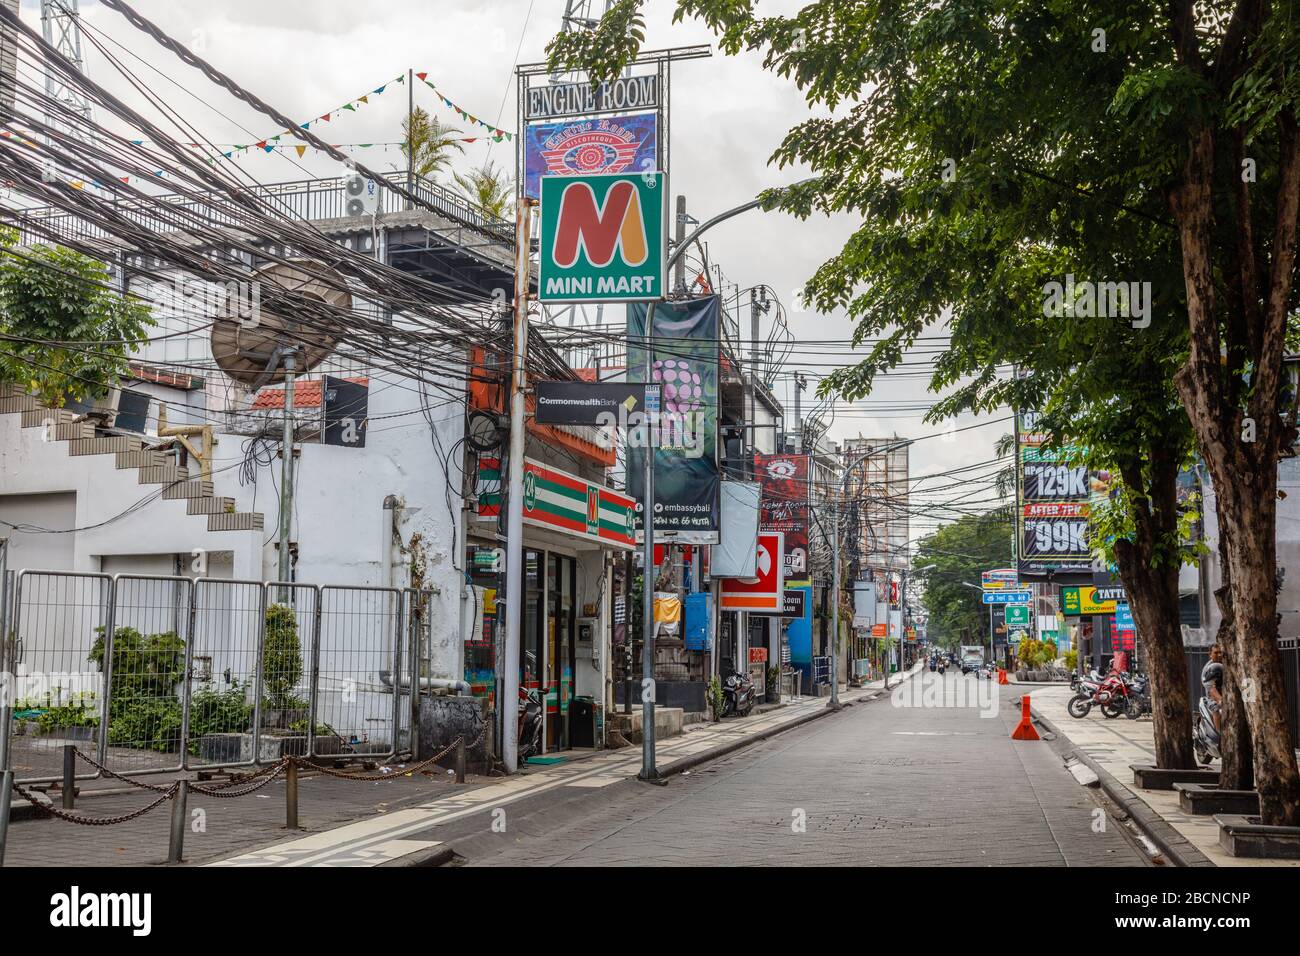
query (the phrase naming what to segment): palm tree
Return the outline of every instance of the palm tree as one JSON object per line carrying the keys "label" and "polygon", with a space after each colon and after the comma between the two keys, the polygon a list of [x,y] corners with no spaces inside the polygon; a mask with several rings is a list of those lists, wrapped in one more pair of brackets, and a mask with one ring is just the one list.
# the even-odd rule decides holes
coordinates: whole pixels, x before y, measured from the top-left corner
{"label": "palm tree", "polygon": [[456,182],[467,196],[490,218],[506,219],[513,212],[513,181],[504,168],[499,168],[489,160],[481,167],[474,167],[466,175],[453,174]]}
{"label": "palm tree", "polygon": [[464,153],[464,146],[460,139],[462,131],[433,118],[422,108],[417,107],[403,122],[402,153],[412,158],[411,167],[417,176],[432,179],[439,173],[450,168],[452,150]]}

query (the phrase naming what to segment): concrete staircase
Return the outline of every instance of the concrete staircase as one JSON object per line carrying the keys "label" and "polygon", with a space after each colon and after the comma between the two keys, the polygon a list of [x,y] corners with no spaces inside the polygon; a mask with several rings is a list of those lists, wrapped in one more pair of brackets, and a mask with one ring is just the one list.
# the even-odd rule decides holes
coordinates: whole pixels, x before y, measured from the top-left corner
{"label": "concrete staircase", "polygon": [[192,475],[169,454],[148,446],[142,438],[128,435],[98,434],[92,421],[78,420],[75,413],[65,409],[54,409],[40,405],[36,398],[26,394],[0,390],[0,414],[20,414],[22,428],[49,428],[48,440],[66,443],[69,456],[113,455],[117,470],[136,470],[140,485],[162,485],[162,499],[186,501],[187,515],[207,517],[207,531],[263,530],[264,516],[260,512],[236,512],[234,498],[215,496],[213,482]]}

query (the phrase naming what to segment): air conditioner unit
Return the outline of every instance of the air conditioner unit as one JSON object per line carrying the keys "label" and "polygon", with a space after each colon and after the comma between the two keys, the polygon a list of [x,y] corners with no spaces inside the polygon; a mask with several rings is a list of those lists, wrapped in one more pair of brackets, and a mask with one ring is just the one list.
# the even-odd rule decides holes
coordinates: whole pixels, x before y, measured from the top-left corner
{"label": "air conditioner unit", "polygon": [[354,172],[344,179],[344,195],[345,215],[350,217],[373,216],[379,212],[379,187],[376,181]]}

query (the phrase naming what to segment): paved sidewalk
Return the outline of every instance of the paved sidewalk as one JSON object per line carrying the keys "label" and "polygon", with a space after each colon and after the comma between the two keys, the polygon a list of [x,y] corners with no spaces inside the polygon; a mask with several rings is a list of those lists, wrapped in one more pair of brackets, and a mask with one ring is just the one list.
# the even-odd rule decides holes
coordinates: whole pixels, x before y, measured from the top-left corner
{"label": "paved sidewalk", "polygon": [[1133,721],[1123,717],[1108,720],[1095,708],[1086,718],[1076,719],[1069,716],[1066,705],[1074,693],[1066,686],[1034,686],[1030,692],[1032,710],[1050,721],[1071,744],[1094,761],[1129,789],[1215,865],[1225,867],[1280,866],[1300,867],[1300,861],[1262,860],[1231,857],[1220,848],[1218,842],[1219,829],[1211,816],[1190,816],[1180,809],[1177,794],[1171,791],[1141,790],[1134,785],[1130,764],[1155,764],[1153,724],[1149,717]]}

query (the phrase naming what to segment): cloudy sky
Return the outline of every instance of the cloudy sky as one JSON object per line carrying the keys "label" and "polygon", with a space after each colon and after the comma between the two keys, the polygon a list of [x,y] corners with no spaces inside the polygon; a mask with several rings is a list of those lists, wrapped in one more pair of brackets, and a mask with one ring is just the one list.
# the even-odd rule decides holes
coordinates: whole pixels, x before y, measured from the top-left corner
{"label": "cloudy sky", "polygon": [[[545,44],[560,26],[565,0],[387,0],[378,4],[349,0],[134,0],[135,8],[231,77],[291,118],[312,119],[405,74],[407,67],[426,72],[442,93],[478,117],[512,132],[516,128],[513,65],[543,60]],[[766,161],[787,130],[810,114],[794,85],[762,70],[758,55],[713,58],[681,64],[673,69],[671,190],[687,196],[690,213],[701,219],[751,199],[760,189],[801,179],[807,171],[775,168]],[[712,232],[709,254],[741,288],[764,282],[777,291],[799,344],[785,370],[801,369],[812,379],[834,365],[853,361],[848,347],[819,344],[849,338],[852,326],[842,317],[796,311],[794,292],[819,264],[837,251],[855,224],[848,218],[802,222],[780,214],[752,212]],[[80,0],[87,28],[214,143],[253,143],[279,130],[93,0]],[[899,412],[883,406],[928,401],[923,376],[903,374],[882,377],[874,396],[855,407],[838,407],[832,437],[898,435],[917,438],[946,431],[920,422],[920,411]],[[364,107],[312,128],[331,143],[393,143],[407,108],[405,86],[391,86]],[[993,442],[1011,426],[1003,422],[923,441],[913,447],[912,472],[919,476],[993,458]],[[265,183],[338,174],[337,163],[311,151],[300,159],[287,150],[270,157],[253,151],[240,160],[245,171]],[[672,0],[650,0],[647,49],[711,42],[708,32],[695,24],[671,24]],[[90,44],[84,52],[89,75],[147,114],[154,113]],[[492,160],[510,165],[512,144],[482,140],[466,146],[463,168]],[[397,148],[377,146],[352,151],[365,164],[384,171],[402,165]],[[466,127],[428,88],[418,88],[415,101],[445,121]],[[41,5],[34,0],[23,0],[23,15],[35,26]],[[763,4],[763,13],[788,12],[796,3]],[[778,383],[778,396],[789,399],[788,375]],[[949,484],[937,478],[920,487]]]}

